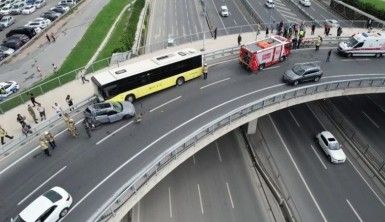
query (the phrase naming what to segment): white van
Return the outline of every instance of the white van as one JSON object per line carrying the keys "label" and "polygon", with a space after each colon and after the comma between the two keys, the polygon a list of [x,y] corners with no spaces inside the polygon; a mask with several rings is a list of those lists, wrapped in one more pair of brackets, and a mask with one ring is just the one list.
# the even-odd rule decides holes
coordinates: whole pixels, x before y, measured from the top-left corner
{"label": "white van", "polygon": [[360,33],[354,35],[347,40],[339,43],[338,48],[338,52],[349,57],[357,55],[360,56],[369,56],[382,57],[385,53],[385,33]]}
{"label": "white van", "polygon": [[223,17],[228,17],[229,16],[229,12],[227,7],[228,6],[224,5],[222,7],[221,5],[220,15]]}
{"label": "white van", "polygon": [[269,8],[274,8],[275,4],[274,6],[274,1],[272,0],[266,0],[265,5]]}

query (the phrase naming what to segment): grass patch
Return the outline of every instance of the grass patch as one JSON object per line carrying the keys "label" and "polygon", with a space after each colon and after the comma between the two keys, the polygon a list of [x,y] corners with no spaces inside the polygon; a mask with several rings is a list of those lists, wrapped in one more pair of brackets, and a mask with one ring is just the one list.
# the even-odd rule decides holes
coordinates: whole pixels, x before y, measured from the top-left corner
{"label": "grass patch", "polygon": [[346,3],[358,8],[363,11],[376,17],[382,20],[385,20],[385,1],[381,0],[342,0]]}

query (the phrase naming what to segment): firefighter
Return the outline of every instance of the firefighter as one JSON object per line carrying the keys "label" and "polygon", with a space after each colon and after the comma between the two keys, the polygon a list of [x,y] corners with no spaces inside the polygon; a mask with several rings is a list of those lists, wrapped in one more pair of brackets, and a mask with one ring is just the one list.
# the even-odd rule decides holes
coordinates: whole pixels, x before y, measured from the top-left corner
{"label": "firefighter", "polygon": [[67,126],[68,129],[69,127],[69,123],[70,117],[68,113],[64,113],[63,118],[63,119]]}
{"label": "firefighter", "polygon": [[51,156],[50,152],[48,148],[48,142],[44,136],[40,137],[40,146],[41,148],[45,154],[45,155],[50,156]]}
{"label": "firefighter", "polygon": [[70,118],[68,121],[68,129],[70,133],[73,137],[77,137],[78,135],[78,133],[74,120]]}
{"label": "firefighter", "polygon": [[205,63],[203,67],[203,73],[204,77],[203,75],[204,79],[207,79],[208,69],[208,67],[206,63]]}
{"label": "firefighter", "polygon": [[52,149],[56,148],[56,143],[54,139],[54,136],[49,131],[45,131],[44,136],[45,138],[48,142]]}

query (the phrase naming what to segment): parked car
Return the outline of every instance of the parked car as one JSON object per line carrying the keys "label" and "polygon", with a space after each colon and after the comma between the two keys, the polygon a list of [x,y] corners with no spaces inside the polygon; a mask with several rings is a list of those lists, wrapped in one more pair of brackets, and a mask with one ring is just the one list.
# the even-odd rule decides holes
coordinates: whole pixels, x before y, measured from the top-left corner
{"label": "parked car", "polygon": [[12,218],[10,222],[27,222],[31,221],[36,222],[40,221],[43,222],[55,222],[64,217],[68,212],[72,204],[73,200],[70,194],[62,188],[56,186],[51,189],[36,199],[23,210],[16,218]]}
{"label": "parked car", "polygon": [[8,27],[15,23],[15,20],[13,16],[4,16],[0,21],[0,26],[2,26],[4,28]]}
{"label": "parked car", "polygon": [[4,41],[2,45],[6,46],[6,47],[14,49],[15,51],[22,47],[25,43],[23,43],[20,39],[14,38],[12,39],[8,39],[5,41]]}
{"label": "parked car", "polygon": [[226,5],[222,5],[220,8],[220,15],[223,17],[228,17],[229,15],[228,7]]}
{"label": "parked car", "polygon": [[61,6],[57,6],[52,8],[49,10],[63,14],[69,10],[69,9],[70,8]]}
{"label": "parked car", "polygon": [[309,7],[311,6],[311,4],[310,0],[300,0],[300,4],[304,6]]}
{"label": "parked car", "polygon": [[21,14],[22,11],[26,5],[26,3],[22,2],[17,2],[13,4],[11,9],[10,14],[16,15]]}
{"label": "parked car", "polygon": [[4,42],[11,39],[17,39],[23,42],[23,44],[27,43],[30,39],[27,35],[23,34],[15,34],[11,36],[6,38],[4,41]]}
{"label": "parked car", "polygon": [[11,48],[1,45],[0,46],[0,52],[5,55],[8,56],[14,53],[15,50]]}
{"label": "parked car", "polygon": [[19,84],[17,82],[13,81],[8,81],[6,82],[0,82],[0,88],[2,88],[2,90],[0,90],[0,101],[1,101],[8,97],[12,94],[17,92],[20,88]]}
{"label": "parked car", "polygon": [[127,101],[123,101],[125,102],[108,102],[96,103],[89,106],[85,109],[84,113],[85,117],[90,119],[93,124],[98,125],[102,124],[103,123],[110,123],[118,121],[124,118],[134,117],[135,113],[135,109],[132,103]]}
{"label": "parked car", "polygon": [[40,17],[36,18],[30,22],[42,22],[44,26],[45,29],[48,25],[52,24],[51,23],[51,20],[50,20],[46,18],[45,18]]}
{"label": "parked car", "polygon": [[320,67],[319,65],[312,63],[306,63],[304,64],[300,64],[294,65],[292,69],[286,71],[284,75],[283,76],[283,81],[288,83],[291,84],[296,85],[301,82],[311,81],[315,81],[315,82],[319,81],[323,74],[323,72]]}
{"label": "parked car", "polygon": [[34,3],[35,7],[38,9],[46,5],[46,1],[44,0],[36,0]]}
{"label": "parked car", "polygon": [[77,3],[77,1],[75,0],[66,0],[66,3],[72,7],[76,5]]}
{"label": "parked car", "polygon": [[34,6],[35,0],[27,0],[26,3],[27,6],[30,5]]}
{"label": "parked car", "polygon": [[8,5],[3,6],[0,11],[0,14],[3,15],[9,15],[11,10],[12,6],[11,4],[6,4]]}
{"label": "parked car", "polygon": [[49,19],[50,21],[54,21],[55,20],[61,16],[61,13],[59,13],[52,11],[48,11],[44,13],[41,16],[41,17]]}
{"label": "parked car", "polygon": [[36,11],[36,7],[33,5],[26,5],[22,11],[21,12],[22,14],[26,14],[24,15],[30,14]]}
{"label": "parked car", "polygon": [[36,33],[40,33],[46,26],[44,22],[40,21],[41,22],[30,22],[25,25],[25,27],[29,27],[34,28]]}
{"label": "parked car", "polygon": [[338,142],[334,136],[328,131],[324,131],[316,135],[316,139],[318,142],[320,146],[325,153],[326,155],[332,163],[344,163],[346,160],[346,156],[344,152],[341,147],[342,147]]}
{"label": "parked car", "polygon": [[24,27],[20,27],[13,29],[9,31],[6,35],[6,37],[9,37],[15,34],[23,34],[29,37],[30,39],[36,35],[36,32],[34,28]]}
{"label": "parked car", "polygon": [[[4,60],[7,56],[8,57],[9,56],[1,52],[0,53],[0,61]],[[1,101],[1,100],[0,99],[0,101]]]}

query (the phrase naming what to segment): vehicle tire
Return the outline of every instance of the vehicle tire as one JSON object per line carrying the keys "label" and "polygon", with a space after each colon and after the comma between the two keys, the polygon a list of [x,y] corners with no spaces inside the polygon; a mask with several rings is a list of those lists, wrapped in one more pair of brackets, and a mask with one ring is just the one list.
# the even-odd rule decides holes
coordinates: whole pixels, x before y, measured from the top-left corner
{"label": "vehicle tire", "polygon": [[332,161],[332,157],[329,155],[327,156],[329,161],[332,163],[334,163]]}
{"label": "vehicle tire", "polygon": [[68,208],[64,208],[60,213],[59,217],[62,218],[67,215],[67,214],[69,210]]}
{"label": "vehicle tire", "polygon": [[279,61],[282,62],[286,60],[286,56],[283,56],[279,58]]}
{"label": "vehicle tire", "polygon": [[262,65],[259,65],[258,69],[260,70],[264,70],[265,68],[265,64],[260,64]]}
{"label": "vehicle tire", "polygon": [[375,56],[375,58],[380,58],[381,57],[381,53],[376,53]]}
{"label": "vehicle tire", "polygon": [[314,80],[316,82],[318,82],[320,79],[320,77],[315,77]]}
{"label": "vehicle tire", "polygon": [[352,57],[354,55],[352,53],[348,53],[347,56],[348,57]]}
{"label": "vehicle tire", "polygon": [[135,96],[132,94],[130,94],[125,97],[125,101],[127,101],[131,102],[131,103],[135,101]]}
{"label": "vehicle tire", "polygon": [[125,115],[121,118],[124,119],[128,119],[132,117],[132,116],[128,114],[126,115]]}
{"label": "vehicle tire", "polygon": [[299,81],[297,80],[293,82],[294,87],[295,86],[298,85]]}
{"label": "vehicle tire", "polygon": [[183,85],[185,81],[186,80],[182,77],[179,77],[176,81],[176,85],[179,86]]}

